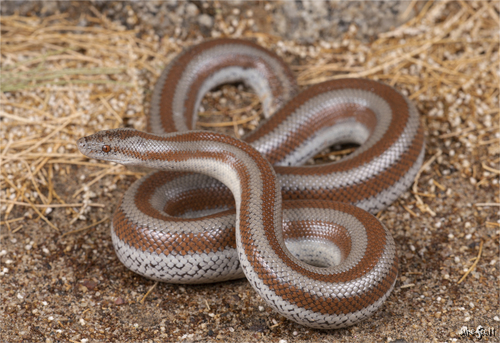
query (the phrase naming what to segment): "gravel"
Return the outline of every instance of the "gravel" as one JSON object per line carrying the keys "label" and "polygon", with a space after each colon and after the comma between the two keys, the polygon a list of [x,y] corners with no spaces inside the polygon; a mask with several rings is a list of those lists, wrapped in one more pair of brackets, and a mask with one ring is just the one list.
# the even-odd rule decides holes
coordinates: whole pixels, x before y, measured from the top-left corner
{"label": "gravel", "polygon": [[[483,2],[447,2],[463,17],[485,6],[477,27],[461,26],[451,33],[451,42],[442,45],[442,59],[431,60],[422,52],[413,56],[414,60],[384,82],[393,82],[405,92],[418,83],[425,65],[436,73],[445,67],[454,69],[436,93],[429,95],[424,91],[414,100],[420,110],[426,130],[427,150],[426,161],[436,156],[434,162],[422,173],[418,189],[431,212],[424,212],[415,202],[415,194],[409,191],[379,215],[380,219],[394,235],[400,260],[400,271],[394,291],[379,311],[363,323],[341,330],[324,331],[309,329],[289,321],[274,312],[254,291],[246,280],[204,285],[184,285],[158,284],[130,272],[117,259],[111,243],[109,221],[120,197],[135,179],[132,174],[107,175],[75,198],[73,193],[103,170],[95,167],[54,163],[54,178],[50,178],[52,169],[36,174],[35,182],[44,194],[47,188],[43,180],[51,180],[54,189],[66,203],[89,201],[107,206],[88,207],[77,217],[81,208],[61,208],[43,209],[48,220],[62,230],[56,233],[29,207],[14,206],[9,218],[22,218],[10,224],[10,233],[3,225],[0,237],[0,274],[1,300],[0,341],[11,342],[247,342],[456,342],[465,340],[459,334],[460,328],[497,328],[496,338],[485,337],[484,342],[498,339],[499,254],[498,245],[500,234],[498,207],[478,204],[498,203],[498,145],[487,143],[497,137],[498,108],[488,104],[499,100],[497,86],[475,79],[476,72],[451,63],[476,47],[456,43],[470,31],[491,37],[480,30],[491,21],[491,11],[498,16],[498,8]],[[0,13],[44,18],[59,11],[73,25],[85,27],[101,16],[117,26],[113,36],[120,42],[131,42],[123,52],[121,46],[110,50],[117,61],[111,61],[98,49],[79,49],[75,55],[79,58],[106,63],[130,63],[126,72],[107,75],[117,86],[78,84],[46,85],[2,94],[3,112],[48,125],[36,131],[33,124],[2,118],[2,122],[18,141],[38,140],[38,134],[49,132],[75,109],[84,114],[67,130],[62,130],[55,145],[58,153],[75,154],[74,136],[118,124],[104,103],[121,115],[127,126],[143,127],[155,74],[187,43],[221,35],[276,35],[266,41],[297,70],[319,57],[307,54],[323,49],[341,51],[338,62],[354,68],[371,54],[369,43],[384,36],[379,34],[412,18],[426,3],[418,1],[412,11],[405,11],[410,2],[327,2],[323,1],[261,2],[150,1],[146,2],[59,2],[3,1]],[[221,97],[228,98],[228,105],[233,106],[241,86],[230,86],[207,95],[202,103],[207,112],[222,109],[213,108]],[[25,48],[14,54],[3,51],[6,65],[18,65],[37,57],[44,52]],[[487,70],[490,65],[498,62],[498,46],[492,44],[477,55],[476,60],[488,55],[480,72],[493,79]],[[81,68],[80,61],[48,59],[44,68]],[[12,187],[2,181],[1,200],[22,200]],[[437,1],[434,7],[435,26],[446,19],[446,3]],[[2,164],[2,174],[13,175],[26,169],[24,163]],[[396,44],[404,47],[413,35],[396,29],[384,37],[403,37]],[[482,252],[478,265],[461,284],[457,282],[473,264],[481,248]],[[453,92],[455,74],[466,79],[461,90]],[[61,28],[50,31],[36,30],[48,40],[54,31],[63,36]],[[411,27],[415,36],[428,28],[418,24]],[[62,234],[101,221],[99,225],[66,235]],[[24,194],[34,202],[40,203],[37,193]],[[131,30],[139,39],[116,33]],[[243,20],[251,31],[237,31]],[[42,121],[44,110],[54,116],[46,122]],[[21,151],[13,144],[7,156]],[[2,147],[6,144],[6,133],[2,131]],[[36,153],[49,153],[43,145]],[[28,23],[18,29],[30,31]],[[100,44],[112,44],[105,37]],[[19,106],[27,106],[36,110],[28,111]],[[35,63],[25,70],[39,68]],[[470,41],[483,41],[475,36]],[[115,30],[110,24],[106,32]],[[69,224],[72,217],[79,220]]]}
{"label": "gravel", "polygon": [[[386,31],[403,23],[412,18],[424,2],[418,2],[414,8],[407,10],[411,1],[347,1],[308,0],[271,2],[232,1],[217,2],[205,1],[131,1],[127,2],[98,0],[98,1],[81,1],[88,6],[94,6],[108,16],[132,28],[139,24],[145,28],[151,27],[160,35],[172,36],[178,28],[185,32],[197,30],[205,37],[209,36],[216,16],[222,16],[229,22],[243,18],[252,19],[254,32],[265,32],[301,43],[312,43],[318,40],[333,41],[339,39],[354,24],[358,29],[357,38],[369,41],[375,39],[377,34]],[[28,1],[18,0],[4,2],[1,9],[3,16],[12,14],[49,16],[57,11],[70,13],[74,10],[71,2],[39,1]]]}

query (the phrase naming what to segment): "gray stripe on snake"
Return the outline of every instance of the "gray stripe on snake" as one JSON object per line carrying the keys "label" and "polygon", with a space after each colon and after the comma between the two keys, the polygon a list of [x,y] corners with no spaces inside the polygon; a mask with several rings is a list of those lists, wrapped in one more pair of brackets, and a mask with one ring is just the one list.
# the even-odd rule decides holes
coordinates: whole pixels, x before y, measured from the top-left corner
{"label": "gray stripe on snake", "polygon": [[[240,54],[262,59],[268,63],[278,75],[285,89],[289,89],[288,93],[281,96],[288,98],[295,92],[295,86],[290,84],[280,63],[272,56],[254,48],[247,46],[242,46],[234,44],[226,44],[224,45],[215,47],[203,52],[190,62],[188,66],[184,71],[181,79],[175,91],[174,102],[172,106],[175,129],[180,132],[192,129],[187,127],[185,119],[186,115],[191,115],[195,122],[201,100],[206,92],[222,84],[241,81],[256,91],[262,101],[263,110],[266,118],[279,109],[271,95],[271,88],[269,85],[269,80],[263,75],[257,71],[238,67],[229,67],[212,74],[209,78],[205,79],[198,93],[194,112],[190,114],[185,114],[184,101],[197,73],[205,67],[205,63],[211,63],[212,60],[216,60],[229,54]],[[160,122],[161,114],[160,102],[164,84],[170,72],[170,67],[174,63],[170,63],[164,70],[161,75],[155,86],[151,103],[150,119],[153,124],[151,126],[152,132],[159,134],[164,134],[165,132]],[[181,55],[176,58],[183,58]]]}
{"label": "gray stripe on snake", "polygon": [[[126,130],[102,132],[79,141],[79,147],[87,156],[155,169],[198,172],[209,176],[179,174],[163,184],[156,182],[149,196],[149,208],[142,208],[151,215],[141,212],[141,188],[154,173],[135,183],[126,193],[120,206],[120,216],[112,226],[113,244],[120,260],[130,269],[151,279],[179,283],[213,282],[242,277],[242,271],[262,298],[283,315],[301,324],[317,328],[336,328],[351,325],[373,313],[383,302],[393,289],[397,272],[397,260],[394,241],[388,230],[363,211],[346,205],[322,202],[302,201],[302,208],[282,207],[281,193],[294,196],[302,191],[307,196],[319,191],[346,192],[352,189],[363,189],[354,204],[373,213],[386,207],[408,188],[423,162],[424,150],[417,111],[410,101],[392,88],[367,80],[338,80],[297,95],[282,111],[267,134],[259,127],[252,146],[264,154],[277,151],[285,144],[290,150],[285,154],[277,154],[276,166],[299,165],[328,145],[349,142],[361,144],[356,151],[339,162],[339,166],[353,165],[352,169],[316,175],[313,166],[290,172],[280,166],[278,177],[260,155],[243,143],[220,135],[204,133],[165,133],[164,128],[172,123],[178,131],[189,130],[188,122],[194,123],[202,97],[211,88],[227,82],[241,81],[253,88],[260,97],[266,118],[283,104],[282,100],[296,91],[289,71],[280,59],[249,43],[221,39],[199,45],[182,53],[164,70],[154,90],[151,107],[150,128],[164,138]],[[181,218],[169,216],[163,208],[184,194],[219,185],[219,181],[229,187],[236,200],[237,215],[212,215],[217,210],[225,210],[229,205],[210,210],[186,211]],[[154,239],[176,234],[186,237],[207,232],[207,228],[229,234],[236,230],[236,249],[228,245],[214,249],[212,244],[198,240],[188,243],[189,249],[178,250],[149,246]],[[297,223],[301,221],[325,235],[328,225],[342,227],[349,242],[336,243],[322,236],[303,237],[298,233],[284,242],[281,223]],[[328,108],[336,108],[340,121],[328,119],[328,123],[304,139],[306,130],[300,131],[313,118],[319,118]],[[277,79],[268,80],[266,73],[278,78],[286,94],[272,93]],[[255,58],[267,65],[263,70],[241,67],[254,64],[247,58]],[[162,118],[161,103],[171,107],[172,118]],[[346,118],[353,108],[360,108],[361,119]],[[242,59],[236,67],[227,59],[228,55]],[[366,154],[372,147],[375,152],[372,157]],[[190,105],[194,112],[184,113]],[[199,214],[212,216],[195,219]],[[223,69],[209,69],[215,64]],[[152,239],[141,239],[143,233]],[[224,152],[228,159],[220,157]]]}

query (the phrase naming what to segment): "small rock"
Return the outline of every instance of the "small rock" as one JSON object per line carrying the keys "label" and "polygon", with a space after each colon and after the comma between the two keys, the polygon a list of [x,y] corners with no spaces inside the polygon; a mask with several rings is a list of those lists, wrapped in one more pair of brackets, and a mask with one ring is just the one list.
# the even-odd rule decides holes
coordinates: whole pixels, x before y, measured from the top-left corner
{"label": "small rock", "polygon": [[91,290],[95,288],[97,285],[98,284],[94,281],[90,280],[84,280],[82,283],[82,285]]}
{"label": "small rock", "polygon": [[188,17],[194,17],[194,16],[198,15],[199,11],[196,5],[192,3],[189,3],[186,7],[186,13]]}
{"label": "small rock", "polygon": [[115,301],[115,303],[114,301],[115,305],[121,305],[126,304],[126,302],[122,297],[118,297]]}
{"label": "small rock", "polygon": [[212,28],[213,24],[213,18],[210,16],[206,14],[203,14],[198,17],[198,21],[199,25],[209,29]]}

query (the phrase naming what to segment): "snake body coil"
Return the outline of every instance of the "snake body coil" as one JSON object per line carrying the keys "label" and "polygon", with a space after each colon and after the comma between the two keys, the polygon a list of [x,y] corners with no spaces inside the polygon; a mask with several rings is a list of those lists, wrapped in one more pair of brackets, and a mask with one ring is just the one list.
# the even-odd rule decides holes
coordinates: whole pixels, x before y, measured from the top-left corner
{"label": "snake body coil", "polygon": [[[79,140],[78,147],[87,156],[129,165],[163,170],[151,173],[135,183],[126,193],[113,218],[112,237],[117,256],[130,269],[151,279],[179,283],[216,282],[246,276],[260,295],[281,314],[301,324],[317,328],[336,328],[351,325],[369,316],[382,304],[393,288],[397,273],[397,260],[392,236],[380,222],[366,211],[374,213],[386,207],[410,185],[422,162],[424,148],[422,131],[415,108],[407,99],[391,87],[370,80],[350,79],[338,80],[316,85],[298,94],[292,74],[278,57],[255,44],[241,40],[219,39],[200,44],[185,51],[165,69],[154,91],[148,133],[127,129],[103,131]],[[260,95],[266,115],[277,111],[268,121],[244,138],[245,142],[215,133],[191,131],[203,95],[218,84],[244,81]],[[361,144],[355,152],[338,162],[319,166],[299,166],[326,146],[346,142]]]}

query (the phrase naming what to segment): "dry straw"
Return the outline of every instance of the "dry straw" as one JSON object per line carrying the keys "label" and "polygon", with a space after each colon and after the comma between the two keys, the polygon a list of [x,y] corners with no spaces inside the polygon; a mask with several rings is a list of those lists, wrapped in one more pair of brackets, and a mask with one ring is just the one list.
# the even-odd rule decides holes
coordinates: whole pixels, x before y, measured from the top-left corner
{"label": "dry straw", "polygon": [[[126,125],[143,129],[152,87],[163,67],[184,47],[193,43],[166,37],[160,40],[153,32],[140,35],[109,20],[93,8],[93,14],[77,19],[89,23],[85,28],[63,13],[44,18],[14,16],[2,17],[0,115],[2,119],[1,142],[1,172],[2,224],[11,230],[10,224],[25,218],[40,218],[56,231],[69,231],[69,223],[84,220],[93,204],[93,184],[102,182],[104,192],[111,190],[124,175],[136,175],[121,167],[87,160],[77,152],[75,140],[104,128],[114,128]],[[213,32],[213,36],[238,36],[254,40],[292,62],[299,84],[303,87],[327,80],[348,77],[364,77],[383,81],[406,93],[417,105],[423,116],[428,145],[426,161],[412,189],[412,195],[399,203],[413,216],[437,215],[431,201],[437,191],[450,192],[435,180],[457,170],[463,182],[471,182],[476,188],[496,186],[500,172],[498,88],[499,81],[498,28],[499,2],[428,1],[417,16],[401,27],[381,35],[374,43],[364,43],[356,39],[354,26],[337,42],[319,42],[312,46],[301,46],[268,34],[252,32],[245,19],[240,21],[236,30],[232,30],[218,17]],[[199,127],[219,130],[238,136],[254,128],[262,117],[258,99],[234,87],[224,88],[205,97]],[[67,211],[68,221],[53,222],[46,217],[50,211]],[[318,155],[317,160],[334,160],[340,152],[325,151]],[[79,181],[71,192],[65,192],[64,185],[75,178]]]}

